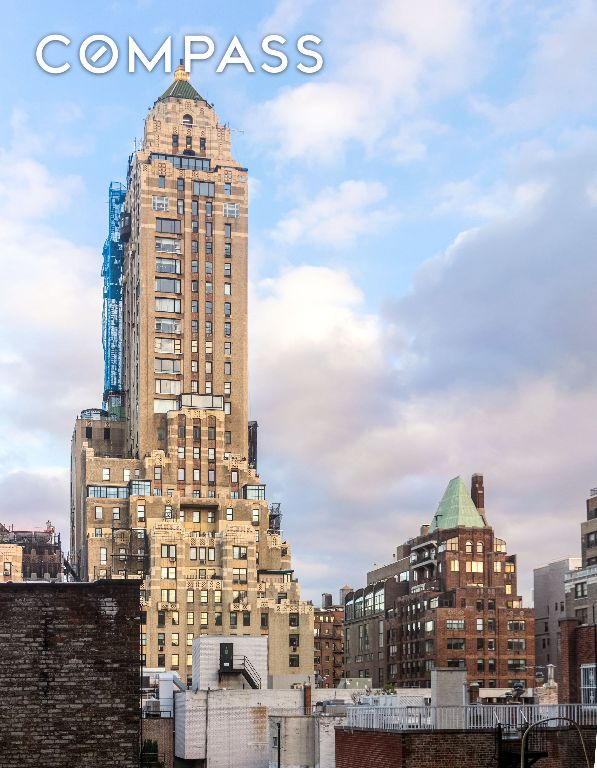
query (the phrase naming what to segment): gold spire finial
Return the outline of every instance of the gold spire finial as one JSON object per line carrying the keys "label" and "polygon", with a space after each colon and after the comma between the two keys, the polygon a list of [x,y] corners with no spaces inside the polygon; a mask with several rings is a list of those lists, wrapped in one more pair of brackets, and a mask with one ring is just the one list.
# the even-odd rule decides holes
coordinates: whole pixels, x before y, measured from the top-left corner
{"label": "gold spire finial", "polygon": [[179,66],[176,69],[174,73],[174,79],[177,81],[189,81],[190,75],[184,68],[183,60],[181,58]]}

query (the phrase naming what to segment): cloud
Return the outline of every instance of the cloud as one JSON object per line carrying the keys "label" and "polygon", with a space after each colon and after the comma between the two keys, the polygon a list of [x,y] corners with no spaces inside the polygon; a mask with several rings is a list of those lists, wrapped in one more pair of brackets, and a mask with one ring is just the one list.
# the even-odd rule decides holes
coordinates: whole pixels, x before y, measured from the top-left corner
{"label": "cloud", "polygon": [[272,232],[272,237],[276,240],[288,244],[313,242],[338,248],[348,246],[360,235],[380,225],[393,222],[398,215],[390,206],[378,207],[387,197],[386,187],[379,182],[371,182],[350,180],[341,183],[337,188],[326,187],[313,199],[305,202],[282,217]]}
{"label": "cloud", "polygon": [[597,6],[590,0],[579,0],[572,3],[549,3],[542,13],[533,14],[533,47],[525,65],[517,95],[502,104],[485,97],[478,97],[472,101],[474,108],[490,120],[498,130],[505,133],[545,128],[551,123],[560,123],[563,116],[567,122],[576,116],[591,114],[597,103],[593,83],[593,73],[597,64],[597,53],[594,43],[597,32]]}
{"label": "cloud", "polygon": [[260,468],[272,498],[284,499],[286,534],[305,567],[304,583],[310,597],[344,583],[362,584],[371,563],[391,560],[392,549],[430,521],[448,480],[457,474],[485,473],[488,520],[519,556],[520,589],[528,594],[531,569],[545,561],[577,552],[585,495],[595,483],[594,423],[586,415],[597,412],[597,340],[593,333],[597,263],[594,257],[597,222],[589,190],[597,177],[597,141],[585,138],[556,153],[528,152],[520,176],[507,182],[543,189],[528,205],[513,206],[458,237],[446,252],[422,264],[410,291],[387,302],[382,313],[367,308],[361,291],[346,271],[310,267],[292,268],[254,288],[252,306],[252,411],[260,421],[263,459]]}
{"label": "cloud", "polygon": [[51,521],[56,528],[62,532],[62,541],[63,551],[68,551],[69,509],[69,482],[67,470],[57,470],[45,471],[41,469],[34,472],[20,471],[12,472],[0,478],[0,522],[6,525],[12,525],[16,529],[26,529],[44,527],[47,521]]}
{"label": "cloud", "polygon": [[[422,6],[403,0],[384,0],[373,9],[356,2],[332,4],[323,23],[324,55],[328,64],[316,81],[286,88],[255,110],[250,120],[255,138],[274,150],[282,163],[299,158],[314,163],[332,164],[342,158],[351,144],[356,143],[370,154],[381,155],[386,151],[397,121],[409,115],[416,109],[461,89],[477,77],[482,69],[481,55],[477,56],[475,70],[469,66],[469,57],[478,49],[481,32],[477,20],[483,18],[473,0],[435,0]],[[422,143],[425,132],[422,121],[419,139],[411,134],[410,145]],[[325,38],[325,29],[334,30]],[[411,131],[415,131],[416,122],[411,122]],[[425,154],[418,148],[417,157]]]}
{"label": "cloud", "polygon": [[97,403],[101,385],[101,290],[99,253],[72,243],[57,231],[57,217],[69,214],[83,187],[79,177],[53,175],[41,162],[21,154],[18,145],[0,148],[0,247],[3,259],[3,277],[0,288],[0,403],[3,443],[0,452],[0,485],[6,493],[2,522],[30,526],[44,525],[49,516],[62,529],[63,539],[68,541],[68,474],[65,468],[74,417],[85,405]]}

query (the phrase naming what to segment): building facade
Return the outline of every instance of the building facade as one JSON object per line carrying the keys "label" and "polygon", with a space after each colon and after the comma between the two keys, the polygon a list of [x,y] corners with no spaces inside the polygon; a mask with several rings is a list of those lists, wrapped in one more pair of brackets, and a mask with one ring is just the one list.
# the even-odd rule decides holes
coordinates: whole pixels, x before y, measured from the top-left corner
{"label": "building facade", "polygon": [[112,270],[120,275],[121,293],[105,288],[116,308],[104,324],[105,363],[112,366],[103,408],[83,411],[75,426],[72,443],[71,548],[73,567],[82,579],[142,576],[142,651],[145,665],[179,671],[182,678],[190,680],[192,641],[198,635],[268,635],[270,682],[284,686],[313,676],[313,606],[303,600],[292,568],[290,546],[281,536],[279,505],[267,505],[264,483],[257,472],[257,424],[248,420],[247,322],[247,171],[231,155],[230,131],[188,81],[188,74],[179,66],[173,83],[147,113],[142,146],[129,157],[126,194],[114,198],[121,224],[116,232],[110,218],[112,247],[104,251],[104,281],[113,261],[123,260]]}
{"label": "building facade", "polygon": [[[470,494],[460,476],[450,481],[431,524],[423,526],[419,535],[398,547],[394,562],[383,571],[388,575],[383,584],[373,585],[346,598],[346,627],[350,642],[346,644],[345,665],[348,671],[366,656],[375,666],[378,679],[370,675],[376,688],[388,683],[401,687],[429,687],[432,669],[455,668],[466,670],[469,683],[477,683],[482,688],[498,689],[533,686],[535,677],[534,642],[534,614],[532,609],[523,608],[521,596],[517,594],[517,557],[507,553],[506,542],[495,535],[485,518],[483,477],[474,474]],[[359,629],[356,638],[351,626],[369,624],[369,630]]]}
{"label": "building facade", "polygon": [[560,659],[560,667],[557,676],[561,700],[567,702],[591,704],[597,704],[597,489],[591,489],[589,497],[586,501],[586,520],[581,523],[581,567],[564,574],[565,614],[561,617],[559,625],[561,638]]}
{"label": "building facade", "polygon": [[565,605],[566,599],[564,577],[568,572],[577,570],[581,565],[581,558],[575,557],[568,557],[548,564],[539,568],[534,569],[534,587],[533,591],[535,614],[535,654],[537,670],[547,678],[547,665],[552,664],[558,669],[560,664],[560,651],[561,639],[559,623],[565,616]]}
{"label": "building facade", "polygon": [[2,573],[3,581],[56,580],[63,580],[63,556],[61,548],[60,534],[56,532],[54,526],[48,521],[45,528],[22,530],[17,530],[0,524],[0,562],[3,567]]}
{"label": "building facade", "polygon": [[343,626],[344,614],[344,605],[333,605],[331,594],[325,593],[322,597],[322,608],[315,608],[314,615],[314,661],[316,686],[322,688],[336,688],[343,676],[344,638]]}

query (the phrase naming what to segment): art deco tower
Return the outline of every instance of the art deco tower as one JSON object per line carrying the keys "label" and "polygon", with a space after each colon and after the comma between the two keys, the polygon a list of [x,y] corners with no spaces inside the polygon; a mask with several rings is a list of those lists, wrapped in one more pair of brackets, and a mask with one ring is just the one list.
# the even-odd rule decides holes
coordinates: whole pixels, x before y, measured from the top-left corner
{"label": "art deco tower", "polygon": [[283,686],[313,674],[313,608],[301,599],[290,561],[290,549],[279,533],[279,509],[269,506],[256,467],[256,423],[248,424],[247,324],[247,171],[232,158],[229,127],[220,124],[213,108],[190,84],[188,74],[179,66],[172,84],[147,113],[142,146],[129,157],[126,189],[113,183],[110,192],[110,234],[104,249],[104,322],[105,378],[104,408],[83,411],[75,426],[72,451],[71,556],[74,571],[83,579],[143,576],[144,664],[178,669],[190,675],[191,639],[201,634],[268,635],[270,679]]}

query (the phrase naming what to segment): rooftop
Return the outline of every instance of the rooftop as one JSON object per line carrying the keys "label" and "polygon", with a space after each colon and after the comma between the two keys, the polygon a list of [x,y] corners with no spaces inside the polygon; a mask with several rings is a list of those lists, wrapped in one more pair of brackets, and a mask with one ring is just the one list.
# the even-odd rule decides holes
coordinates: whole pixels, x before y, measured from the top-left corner
{"label": "rooftop", "polygon": [[482,517],[474,503],[468,490],[461,476],[457,476],[450,481],[442,498],[429,528],[430,532],[440,529],[449,529],[458,527],[483,528],[485,524]]}
{"label": "rooftop", "polygon": [[182,62],[174,72],[174,81],[158,99],[160,101],[171,98],[187,99],[201,101],[206,101],[189,82],[189,73],[185,71]]}

